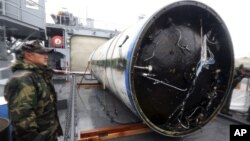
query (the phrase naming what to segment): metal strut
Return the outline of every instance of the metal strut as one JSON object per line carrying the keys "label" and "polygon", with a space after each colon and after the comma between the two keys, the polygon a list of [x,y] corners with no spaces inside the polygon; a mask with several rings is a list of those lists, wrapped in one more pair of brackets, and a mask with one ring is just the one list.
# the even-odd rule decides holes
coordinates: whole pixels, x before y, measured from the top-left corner
{"label": "metal strut", "polygon": [[74,113],[78,113],[76,111],[76,76],[74,73],[72,76],[71,93],[69,97],[69,98],[68,104],[69,106],[67,110],[66,117],[66,121],[65,132],[64,141],[76,141],[77,134],[76,131],[76,127],[77,123],[76,121],[77,115]]}

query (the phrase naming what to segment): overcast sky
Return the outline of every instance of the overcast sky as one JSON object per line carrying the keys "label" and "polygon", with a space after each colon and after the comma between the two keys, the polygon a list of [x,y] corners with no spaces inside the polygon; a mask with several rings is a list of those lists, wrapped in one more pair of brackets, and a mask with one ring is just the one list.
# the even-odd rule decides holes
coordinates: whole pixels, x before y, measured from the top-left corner
{"label": "overcast sky", "polygon": [[[52,23],[52,19],[50,18],[50,14],[55,14],[62,9],[66,9],[74,15],[80,18],[84,24],[86,18],[91,18],[95,20],[95,26],[101,26],[105,27],[109,29],[116,29],[121,30],[138,21],[138,17],[141,15],[149,16],[154,12],[164,6],[177,0],[46,0],[46,12],[47,16],[46,18],[47,22]],[[250,9],[248,0],[231,0],[227,1],[223,0],[198,0],[201,2],[209,6],[217,12],[226,24],[229,30],[234,46],[234,50],[236,58],[246,56],[250,57],[250,46],[248,42],[250,39],[249,32],[250,34],[250,15],[249,17]]]}

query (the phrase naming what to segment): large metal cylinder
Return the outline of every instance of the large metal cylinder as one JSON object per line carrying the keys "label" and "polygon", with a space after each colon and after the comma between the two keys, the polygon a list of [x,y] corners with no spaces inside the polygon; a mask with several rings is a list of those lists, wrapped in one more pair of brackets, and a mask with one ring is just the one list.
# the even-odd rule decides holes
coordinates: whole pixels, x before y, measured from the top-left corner
{"label": "large metal cylinder", "polygon": [[223,21],[216,12],[206,5],[199,2],[191,1],[179,1],[166,6],[151,16],[124,31],[107,42],[94,51],[90,57],[91,67],[95,77],[99,80],[108,88],[120,99],[152,129],[164,135],[173,137],[186,135],[199,129],[211,120],[217,114],[230,91],[234,66],[234,58],[232,42],[227,28]]}

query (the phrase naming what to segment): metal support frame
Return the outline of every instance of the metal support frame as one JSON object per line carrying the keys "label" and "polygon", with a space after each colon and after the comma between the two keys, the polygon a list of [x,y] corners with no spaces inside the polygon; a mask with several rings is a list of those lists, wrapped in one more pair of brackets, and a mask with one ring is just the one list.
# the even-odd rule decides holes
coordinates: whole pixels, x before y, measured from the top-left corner
{"label": "metal support frame", "polygon": [[64,141],[76,141],[77,134],[76,131],[76,126],[77,124],[76,119],[77,117],[75,113],[76,113],[76,74],[72,74],[72,80],[71,89],[71,93],[69,97],[68,105],[69,105],[66,116],[66,121],[65,132]]}
{"label": "metal support frame", "polygon": [[112,139],[128,136],[151,132],[152,130],[144,124],[140,123],[135,123],[137,124],[133,124],[119,125],[117,126],[100,128],[91,130],[83,131],[80,134],[80,138],[77,140],[80,141],[100,141]]}
{"label": "metal support frame", "polygon": [[70,93],[68,101],[68,105],[69,105],[67,110],[66,117],[66,121],[64,137],[64,141],[76,141],[77,133],[77,118],[78,120],[76,109],[77,105],[76,99],[77,95],[76,93],[76,89],[80,87],[77,86],[76,80],[76,76],[79,75],[85,75],[90,73],[88,72],[78,72],[70,71],[54,70],[54,73],[58,74],[63,75],[71,76],[71,86]]}
{"label": "metal support frame", "polygon": [[73,89],[71,90],[73,93],[72,99],[72,103],[71,110],[72,110],[71,115],[71,130],[70,139],[71,141],[75,141],[76,140],[75,137],[77,136],[76,131],[76,127],[75,129],[76,125],[75,118],[76,118],[75,114],[76,100],[76,76],[74,75],[72,76],[73,82],[73,83],[71,87]]}

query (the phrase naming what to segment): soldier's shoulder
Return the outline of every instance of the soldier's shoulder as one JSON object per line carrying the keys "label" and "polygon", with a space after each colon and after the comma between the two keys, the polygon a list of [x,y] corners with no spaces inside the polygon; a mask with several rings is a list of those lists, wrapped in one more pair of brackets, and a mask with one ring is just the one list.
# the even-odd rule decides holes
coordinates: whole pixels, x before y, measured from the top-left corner
{"label": "soldier's shoulder", "polygon": [[7,85],[11,85],[13,83],[23,82],[24,83],[26,81],[30,81],[31,77],[33,74],[31,71],[21,70],[22,71],[17,71],[14,73],[13,73],[12,77],[8,80]]}
{"label": "soldier's shoulder", "polygon": [[15,78],[22,77],[27,77],[31,75],[32,75],[32,71],[26,70],[17,70],[19,71],[15,71],[13,75],[13,78],[17,77]]}
{"label": "soldier's shoulder", "polygon": [[33,85],[33,83],[32,79],[30,75],[32,75],[32,72],[26,71],[18,71],[20,72],[15,72],[11,78],[9,79],[4,88],[4,95],[7,101],[9,101],[13,96],[21,91],[21,89],[26,88]]}

